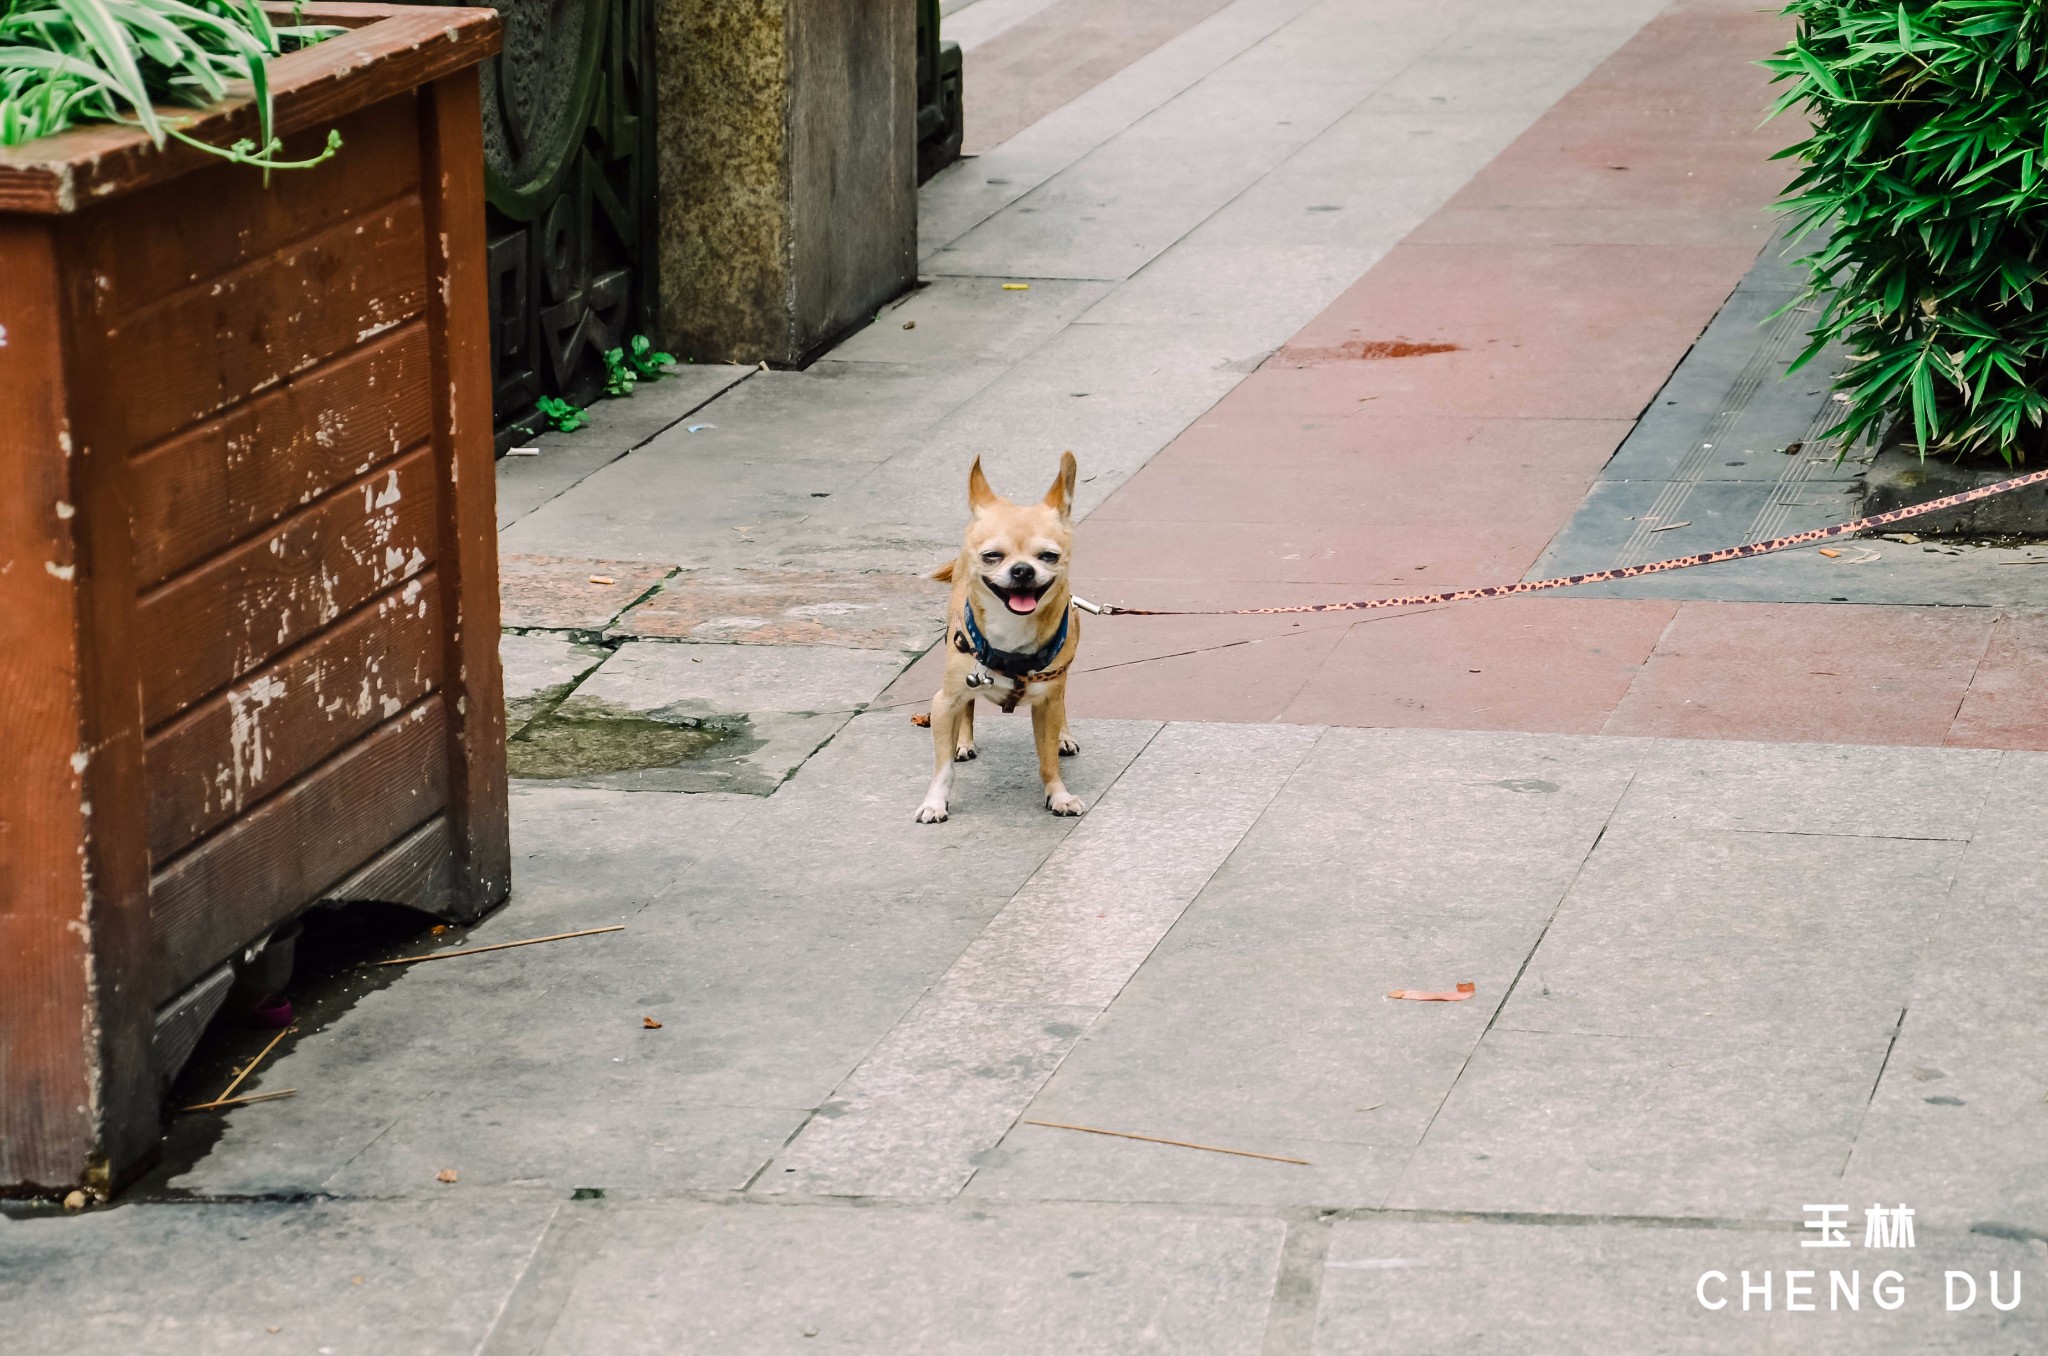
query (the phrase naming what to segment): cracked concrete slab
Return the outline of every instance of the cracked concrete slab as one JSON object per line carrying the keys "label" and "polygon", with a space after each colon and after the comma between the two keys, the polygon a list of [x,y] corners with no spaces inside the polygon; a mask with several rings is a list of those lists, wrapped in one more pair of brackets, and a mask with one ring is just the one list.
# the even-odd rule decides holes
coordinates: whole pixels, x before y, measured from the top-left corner
{"label": "cracked concrete slab", "polygon": [[568,692],[575,682],[603,662],[607,655],[605,648],[556,633],[507,633],[501,636],[499,648],[507,716],[507,737],[514,736],[531,720]]}

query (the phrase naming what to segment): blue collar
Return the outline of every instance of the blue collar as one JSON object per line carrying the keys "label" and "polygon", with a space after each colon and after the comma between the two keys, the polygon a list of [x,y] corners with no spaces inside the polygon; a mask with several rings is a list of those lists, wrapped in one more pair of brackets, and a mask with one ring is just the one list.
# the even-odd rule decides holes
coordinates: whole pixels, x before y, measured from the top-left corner
{"label": "blue collar", "polygon": [[955,636],[961,650],[972,653],[983,666],[1014,678],[1039,673],[1056,658],[1065,645],[1072,615],[1071,603],[1066,610],[1055,634],[1047,645],[1040,650],[1029,652],[999,650],[991,646],[976,624],[972,605],[970,600],[963,608],[965,637]]}

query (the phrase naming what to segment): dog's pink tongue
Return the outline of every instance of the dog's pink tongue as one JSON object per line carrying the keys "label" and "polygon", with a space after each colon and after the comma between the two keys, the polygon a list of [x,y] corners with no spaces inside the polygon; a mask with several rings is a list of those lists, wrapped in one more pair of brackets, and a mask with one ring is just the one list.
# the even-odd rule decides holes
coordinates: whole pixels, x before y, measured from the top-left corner
{"label": "dog's pink tongue", "polygon": [[1011,611],[1020,614],[1029,614],[1035,610],[1038,600],[1035,596],[1012,594],[1005,598],[1006,604]]}

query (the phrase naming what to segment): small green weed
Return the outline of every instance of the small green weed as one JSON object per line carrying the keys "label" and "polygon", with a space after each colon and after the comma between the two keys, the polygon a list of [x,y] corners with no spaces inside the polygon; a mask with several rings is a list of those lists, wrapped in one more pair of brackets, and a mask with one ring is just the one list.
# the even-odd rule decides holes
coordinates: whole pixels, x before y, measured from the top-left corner
{"label": "small green weed", "polygon": [[613,348],[602,355],[606,370],[605,393],[612,397],[631,396],[640,374],[627,362],[623,348]]}
{"label": "small green weed", "polygon": [[674,355],[654,349],[650,340],[645,335],[636,335],[630,341],[629,350],[624,356],[625,363],[642,379],[656,380],[665,373],[666,368],[676,363]]}
{"label": "small green weed", "polygon": [[676,360],[674,356],[654,349],[650,340],[644,335],[632,336],[628,347],[615,347],[602,355],[606,370],[605,394],[613,397],[630,396],[638,381],[657,381]]}
{"label": "small green weed", "polygon": [[587,423],[587,414],[585,410],[557,397],[544,396],[537,399],[536,406],[555,431],[564,432],[574,431]]}

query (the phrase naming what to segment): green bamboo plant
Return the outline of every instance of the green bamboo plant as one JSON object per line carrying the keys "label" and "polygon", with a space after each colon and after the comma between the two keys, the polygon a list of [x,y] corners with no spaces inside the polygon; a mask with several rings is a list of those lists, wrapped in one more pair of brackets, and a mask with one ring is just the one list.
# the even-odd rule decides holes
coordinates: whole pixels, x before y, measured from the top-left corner
{"label": "green bamboo plant", "polygon": [[1828,432],[1846,445],[1882,430],[1895,411],[1909,414],[1920,452],[2019,462],[2040,449],[2048,398],[2048,130],[2048,5],[2041,0],[1794,0],[1783,11],[1797,21],[1795,40],[1765,64],[1787,87],[1772,113],[1803,109],[1812,135],[1780,154],[1805,162],[1781,203],[1794,217],[1797,236],[1827,231],[1827,242],[1808,258],[1807,300],[1819,301],[1819,319],[1794,370],[1834,341],[1843,344],[1854,359],[1836,386],[1847,397],[1842,419]]}
{"label": "green bamboo plant", "polygon": [[[160,146],[171,138],[232,160],[270,169],[303,167],[322,162],[340,147],[339,133],[331,133],[322,154],[300,161],[280,161],[265,63],[271,58],[340,30],[300,24],[274,25],[256,0],[0,0],[0,145],[20,144],[87,121],[112,121],[140,127]],[[158,110],[163,103],[202,106],[228,96],[232,82],[246,80],[257,107],[258,136],[222,148],[192,137]]]}

